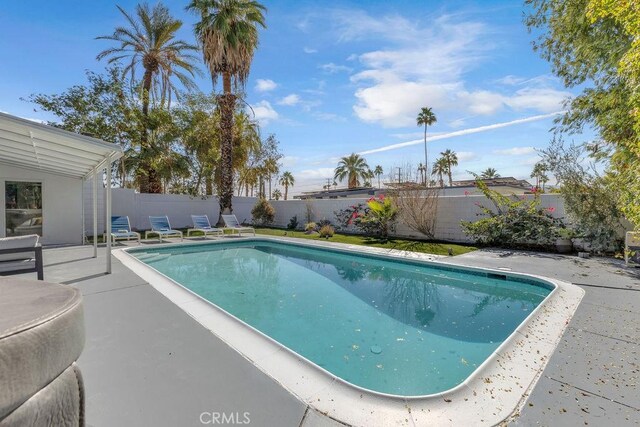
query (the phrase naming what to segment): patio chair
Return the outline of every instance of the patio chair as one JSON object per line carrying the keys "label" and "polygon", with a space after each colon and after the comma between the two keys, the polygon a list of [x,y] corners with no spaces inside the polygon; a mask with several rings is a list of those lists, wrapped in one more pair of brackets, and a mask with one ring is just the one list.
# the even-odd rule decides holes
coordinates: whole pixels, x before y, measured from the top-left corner
{"label": "patio chair", "polygon": [[[132,238],[137,239],[139,245],[141,238],[140,234],[131,230],[130,222],[128,216],[111,216],[111,234],[112,242],[115,243],[119,239],[125,239],[128,241]],[[106,240],[106,233],[105,235],[105,242]]]}
{"label": "patio chair", "polygon": [[192,220],[194,228],[187,229],[187,237],[190,237],[191,232],[198,231],[204,233],[205,238],[209,234],[219,235],[220,236],[224,234],[223,230],[211,226],[209,219],[207,215],[191,215]]}
{"label": "patio chair", "polygon": [[254,236],[256,235],[255,230],[253,227],[242,226],[239,222],[235,215],[231,214],[232,215],[222,215],[223,220],[225,224],[225,228],[230,230],[235,231],[241,236],[243,231],[246,232],[252,232]]}
{"label": "patio chair", "polygon": [[[625,245],[624,252],[625,264],[629,265],[628,264],[631,252],[636,252],[640,251],[640,232],[634,232],[630,231],[626,232],[625,239]],[[638,257],[634,255],[634,256],[630,258],[633,258],[637,259]]]}
{"label": "patio chair", "polygon": [[145,239],[148,239],[149,234],[157,234],[161,243],[163,237],[179,236],[183,242],[183,233],[178,230],[173,230],[170,225],[169,220],[167,216],[148,216],[151,224],[152,230],[147,230],[145,233]]}
{"label": "patio chair", "polygon": [[30,272],[37,272],[37,280],[43,280],[43,268],[42,247],[39,243],[39,235],[29,235],[14,237],[0,238],[0,275],[8,275],[25,273]]}

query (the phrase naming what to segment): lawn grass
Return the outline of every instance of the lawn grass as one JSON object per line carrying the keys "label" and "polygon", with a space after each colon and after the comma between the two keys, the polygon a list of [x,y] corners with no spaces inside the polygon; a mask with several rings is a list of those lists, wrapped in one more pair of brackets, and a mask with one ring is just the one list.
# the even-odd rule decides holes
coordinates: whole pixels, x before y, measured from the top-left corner
{"label": "lawn grass", "polygon": [[[453,255],[459,255],[473,251],[477,249],[476,247],[449,243],[430,242],[404,239],[391,239],[386,242],[381,241],[370,237],[358,235],[347,235],[337,233],[327,241],[349,244],[390,249],[404,250],[423,253],[439,255],[448,255],[451,248]],[[296,231],[271,228],[256,228],[256,234],[275,236],[282,236],[325,241],[317,233],[311,234],[306,234],[301,231]]]}

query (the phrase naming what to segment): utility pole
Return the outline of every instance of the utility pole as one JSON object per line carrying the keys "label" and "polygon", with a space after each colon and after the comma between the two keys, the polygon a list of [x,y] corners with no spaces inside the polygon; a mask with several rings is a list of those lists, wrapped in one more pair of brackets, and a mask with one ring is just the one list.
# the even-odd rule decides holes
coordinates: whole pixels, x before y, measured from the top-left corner
{"label": "utility pole", "polygon": [[332,179],[330,178],[328,178],[326,179],[327,183],[325,187],[327,190],[328,191],[330,190],[331,186]]}
{"label": "utility pole", "polygon": [[399,167],[397,167],[398,171],[398,184],[402,183],[401,182],[401,168]]}

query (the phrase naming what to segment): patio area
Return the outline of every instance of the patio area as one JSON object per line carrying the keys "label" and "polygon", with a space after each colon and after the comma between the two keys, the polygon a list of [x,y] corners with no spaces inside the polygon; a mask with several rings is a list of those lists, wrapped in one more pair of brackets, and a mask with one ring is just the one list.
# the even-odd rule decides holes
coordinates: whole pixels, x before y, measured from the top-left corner
{"label": "patio area", "polygon": [[[102,257],[93,258],[93,247],[48,248],[44,252],[45,280],[73,285],[79,288],[84,296],[86,331],[86,345],[79,362],[86,383],[87,397],[86,408],[87,424],[93,426],[128,425],[200,425],[211,418],[211,413],[235,414],[241,421],[246,412],[252,424],[262,426],[305,426],[338,425],[310,410],[294,396],[259,370],[114,258],[111,275],[104,275]],[[519,415],[510,421],[512,425],[635,425],[640,417],[638,346],[640,342],[640,269],[627,268],[618,260],[594,258],[588,259],[550,254],[509,251],[480,250],[464,255],[442,259],[448,263],[498,268],[553,277],[580,285],[587,292],[554,354]]]}

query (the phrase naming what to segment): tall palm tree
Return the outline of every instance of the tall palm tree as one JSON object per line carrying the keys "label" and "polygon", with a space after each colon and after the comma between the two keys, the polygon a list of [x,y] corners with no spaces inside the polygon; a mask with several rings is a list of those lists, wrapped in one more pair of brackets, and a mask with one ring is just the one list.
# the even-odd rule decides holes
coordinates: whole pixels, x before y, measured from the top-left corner
{"label": "tall palm tree", "polygon": [[543,192],[544,190],[544,185],[549,179],[546,173],[548,171],[548,167],[546,163],[540,161],[535,164],[530,177],[536,179],[536,188],[540,188],[540,183],[544,184],[543,185]]}
{"label": "tall palm tree", "polygon": [[377,176],[378,182],[378,186],[379,190],[381,188],[380,177],[384,173],[381,165],[377,165],[374,169],[373,172],[375,176]]}
{"label": "tall palm tree", "polygon": [[437,118],[430,107],[423,107],[417,117],[417,126],[424,126],[424,140],[425,162],[425,166],[429,165],[428,161],[427,140],[427,127],[432,125],[437,122]]}
{"label": "tall palm tree", "polygon": [[485,170],[486,171],[481,172],[480,177],[480,178],[485,179],[490,179],[499,178],[501,174],[498,174],[496,169],[490,167]]}
{"label": "tall palm tree", "polygon": [[445,162],[447,166],[447,173],[449,180],[449,185],[452,186],[452,167],[458,165],[458,161],[457,154],[453,151],[448,149],[440,153]]}
{"label": "tall palm tree", "polygon": [[[222,77],[223,94],[219,96],[219,101],[221,116],[221,170],[219,195],[220,215],[232,212],[233,180],[233,121],[237,95],[233,92],[243,88],[247,81],[253,56],[258,44],[258,26],[266,28],[264,13],[267,9],[258,2],[251,0],[192,0],[186,9],[199,15],[200,20],[195,26],[195,33],[202,48],[204,61],[209,68],[214,88],[219,77]],[[220,216],[218,223],[222,222]]]}
{"label": "tall palm tree", "polygon": [[171,99],[171,93],[177,89],[170,79],[176,77],[188,91],[196,86],[191,79],[198,71],[194,63],[196,58],[188,52],[197,50],[197,47],[175,38],[183,22],[172,17],[167,7],[160,2],[151,9],[146,3],[136,6],[135,16],[126,12],[123,8],[117,6],[128,22],[128,27],[117,27],[111,35],[101,36],[96,38],[116,42],[117,46],[104,50],[98,54],[97,59],[108,58],[108,63],[117,63],[125,59],[128,63],[122,70],[123,76],[130,73],[132,81],[135,81],[135,72],[141,65],[144,69],[141,86],[142,116],[140,145],[141,149],[140,161],[144,164],[139,168],[144,177],[140,177],[140,192],[158,193],[162,191],[162,184],[157,172],[151,165],[153,147],[148,146],[149,108],[152,94],[160,89],[162,100]]}
{"label": "tall palm tree", "polygon": [[282,175],[279,181],[280,185],[284,186],[285,190],[284,196],[284,200],[287,200],[288,196],[288,190],[289,186],[294,186],[295,182],[295,180],[293,176],[290,171],[285,171]]}
{"label": "tall palm tree", "polygon": [[341,158],[334,172],[334,179],[342,182],[346,176],[348,179],[348,189],[359,187],[360,183],[360,177],[364,181],[370,178],[370,169],[365,159],[356,153],[352,153],[351,155]]}
{"label": "tall palm tree", "polygon": [[442,189],[444,187],[444,183],[443,176],[448,173],[448,165],[447,161],[444,157],[440,157],[434,162],[432,171],[431,175],[437,175],[439,184]]}
{"label": "tall palm tree", "polygon": [[280,190],[278,189],[274,189],[272,193],[272,198],[276,200],[277,202],[282,196],[282,194]]}

